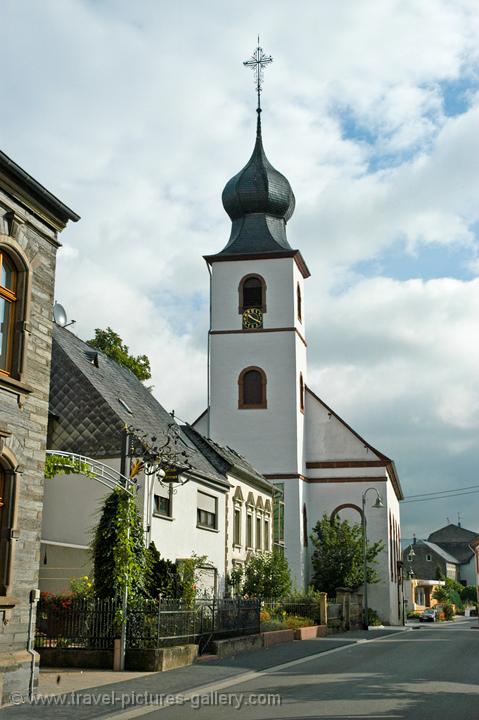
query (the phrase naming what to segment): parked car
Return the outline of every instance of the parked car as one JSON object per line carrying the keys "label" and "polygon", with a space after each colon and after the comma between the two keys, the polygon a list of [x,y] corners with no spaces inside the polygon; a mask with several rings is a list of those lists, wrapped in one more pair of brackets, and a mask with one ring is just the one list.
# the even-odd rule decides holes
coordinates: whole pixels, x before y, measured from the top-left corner
{"label": "parked car", "polygon": [[437,611],[433,608],[429,608],[425,610],[419,615],[419,622],[435,622],[437,618]]}

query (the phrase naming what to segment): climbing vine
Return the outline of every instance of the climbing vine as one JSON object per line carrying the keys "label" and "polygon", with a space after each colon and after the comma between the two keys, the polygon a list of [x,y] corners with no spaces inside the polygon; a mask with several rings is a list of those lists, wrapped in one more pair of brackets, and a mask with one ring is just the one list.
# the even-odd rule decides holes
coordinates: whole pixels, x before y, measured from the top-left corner
{"label": "climbing vine", "polygon": [[51,454],[47,454],[45,460],[44,473],[45,479],[53,479],[55,476],[65,474],[77,474],[89,477],[95,477],[91,467],[88,463],[75,459],[61,455]]}
{"label": "climbing vine", "polygon": [[94,569],[94,586],[97,597],[121,599],[126,587],[130,598],[144,594],[145,552],[142,521],[137,511],[135,498],[131,496],[121,488],[117,488],[105,499],[99,522],[94,532],[91,545]]}

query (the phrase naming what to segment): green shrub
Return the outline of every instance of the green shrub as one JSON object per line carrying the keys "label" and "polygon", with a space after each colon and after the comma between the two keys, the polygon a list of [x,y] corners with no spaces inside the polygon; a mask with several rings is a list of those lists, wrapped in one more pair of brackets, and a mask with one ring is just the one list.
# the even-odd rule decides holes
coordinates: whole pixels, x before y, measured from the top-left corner
{"label": "green shrub", "polygon": [[382,621],[377,613],[374,609],[368,608],[368,625],[373,626],[378,626],[382,625]]}
{"label": "green shrub", "polygon": [[311,618],[297,615],[290,615],[285,617],[285,622],[287,627],[294,630],[305,627],[309,627],[315,625],[315,621]]}
{"label": "green shrub", "polygon": [[279,630],[288,629],[286,623],[278,619],[271,619],[261,623],[261,631],[263,632]]}
{"label": "green shrub", "polygon": [[454,616],[454,609],[451,603],[443,603],[442,608],[443,608],[444,618],[446,621],[449,620],[453,620]]}

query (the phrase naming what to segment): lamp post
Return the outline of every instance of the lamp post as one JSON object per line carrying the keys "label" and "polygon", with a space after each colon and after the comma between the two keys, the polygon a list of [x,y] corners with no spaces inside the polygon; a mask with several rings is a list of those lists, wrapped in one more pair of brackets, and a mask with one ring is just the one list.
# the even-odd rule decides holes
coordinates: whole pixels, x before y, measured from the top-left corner
{"label": "lamp post", "polygon": [[362,517],[363,539],[363,561],[364,583],[364,589],[363,594],[364,598],[363,619],[363,629],[367,631],[369,626],[368,617],[367,573],[367,537],[366,506],[366,498],[368,491],[373,490],[376,494],[376,500],[372,506],[372,507],[377,509],[385,507],[384,506],[382,499],[376,487],[368,487],[362,495]]}

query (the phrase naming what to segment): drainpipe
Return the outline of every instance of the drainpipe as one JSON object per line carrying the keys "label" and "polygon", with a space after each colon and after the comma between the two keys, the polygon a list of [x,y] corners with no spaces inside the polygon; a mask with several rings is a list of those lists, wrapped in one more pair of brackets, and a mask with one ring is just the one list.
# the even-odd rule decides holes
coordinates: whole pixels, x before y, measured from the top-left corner
{"label": "drainpipe", "polygon": [[[120,670],[124,672],[125,666],[127,625],[128,601],[128,578],[126,578],[122,601],[122,620],[120,650]],[[130,445],[130,435],[127,427],[125,427],[122,432],[121,457],[121,464],[120,471],[123,476],[130,477],[129,459]],[[127,497],[128,518],[127,537],[129,540],[130,532],[129,516],[130,510],[130,494]],[[131,483],[129,483],[127,489],[131,489]]]}
{"label": "drainpipe", "polygon": [[211,340],[212,318],[212,272],[209,264],[207,261],[207,266],[209,274],[209,326],[207,346],[207,437],[211,437],[210,426],[210,348]]}
{"label": "drainpipe", "polygon": [[30,607],[29,612],[28,638],[27,647],[27,651],[31,657],[31,664],[29,686],[29,700],[33,700],[34,692],[35,669],[36,661],[36,654],[34,650],[34,636],[35,632],[34,627],[35,610],[37,602],[40,598],[40,589],[34,589],[30,591],[29,600]]}

